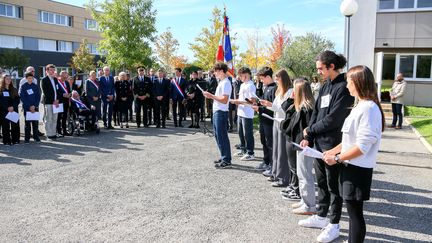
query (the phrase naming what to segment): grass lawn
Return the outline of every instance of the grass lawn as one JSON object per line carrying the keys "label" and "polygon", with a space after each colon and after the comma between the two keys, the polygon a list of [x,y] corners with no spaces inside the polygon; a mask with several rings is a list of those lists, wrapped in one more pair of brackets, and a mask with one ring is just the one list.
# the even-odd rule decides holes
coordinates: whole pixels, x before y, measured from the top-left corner
{"label": "grass lawn", "polygon": [[418,131],[428,142],[431,146],[432,144],[432,118],[413,118],[412,120],[411,118],[411,123]]}
{"label": "grass lawn", "polygon": [[405,106],[405,116],[428,116],[432,117],[432,108],[424,107],[409,106]]}

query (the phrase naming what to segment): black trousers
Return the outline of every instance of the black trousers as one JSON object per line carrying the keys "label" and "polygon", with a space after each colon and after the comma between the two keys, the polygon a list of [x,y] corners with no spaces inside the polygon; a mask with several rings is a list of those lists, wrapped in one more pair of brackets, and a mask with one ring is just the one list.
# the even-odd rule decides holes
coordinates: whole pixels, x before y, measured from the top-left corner
{"label": "black trousers", "polygon": [[130,102],[128,100],[124,101],[120,99],[116,101],[118,106],[119,118],[120,123],[126,122],[127,124],[129,120],[128,114],[129,108],[129,106]]}
{"label": "black trousers", "polygon": [[329,212],[330,223],[335,224],[339,223],[341,216],[343,200],[339,193],[339,176],[342,165],[336,164],[332,166],[328,166],[324,161],[320,159],[316,159],[314,166],[317,181],[318,193],[317,205],[319,206],[318,212],[318,216],[326,217]]}
{"label": "black trousers", "polygon": [[67,131],[67,124],[69,109],[69,103],[67,102],[68,103],[63,103],[63,106],[64,112],[58,114],[57,121],[57,126],[56,124],[57,132],[59,134],[63,133]]}
{"label": "black trousers", "polygon": [[148,103],[148,111],[147,115],[148,119],[148,123],[149,125],[154,124],[154,121],[152,120],[154,116],[154,102],[153,98],[149,98]]}
{"label": "black trousers", "polygon": [[33,130],[33,137],[35,141],[38,140],[39,140],[38,131],[38,121],[25,121],[25,130],[24,128],[25,134],[25,141],[29,141],[31,136],[31,130]]}
{"label": "black trousers", "polygon": [[[179,124],[180,126],[182,123],[182,121],[186,114],[185,107],[185,105],[181,102],[184,100],[173,100],[172,105],[172,111],[174,123],[175,125]],[[177,117],[179,114],[179,119],[177,124]]]}
{"label": "black trousers", "polygon": [[297,174],[297,152],[292,144],[290,142],[288,137],[287,139],[286,145],[287,147],[288,161],[290,174],[289,185],[290,188],[294,190],[297,194],[298,195],[300,195],[299,188],[299,180]]}
{"label": "black trousers", "polygon": [[135,103],[136,121],[138,126],[140,126],[142,122],[145,125],[143,126],[148,126],[149,124],[148,114],[149,110],[149,98],[145,98],[144,100],[137,98],[135,99]]}
{"label": "black trousers", "polygon": [[363,201],[345,200],[345,205],[346,203],[347,210],[349,217],[349,229],[348,242],[351,243],[360,243],[364,242],[365,237],[366,233],[366,226],[363,213]]}
{"label": "black trousers", "polygon": [[162,122],[162,126],[165,126],[166,118],[168,107],[169,103],[165,101],[167,100],[162,100],[160,101],[156,99],[154,102],[154,120],[156,125],[159,126],[160,126]]}
{"label": "black trousers", "polygon": [[402,104],[398,104],[392,103],[392,110],[393,116],[392,125],[395,126],[396,126],[396,123],[398,123],[397,125],[401,127],[403,122],[403,118],[402,109],[403,105]]}
{"label": "black trousers", "polygon": [[260,136],[260,140],[263,147],[263,153],[264,155],[263,160],[266,165],[272,165],[272,161],[273,149],[272,150],[273,144],[273,125],[271,125],[260,123],[259,128]]}
{"label": "black trousers", "polygon": [[12,122],[5,118],[6,115],[2,116],[2,130],[3,140],[3,144],[7,145],[19,143],[20,131],[20,129],[19,122],[16,123]]}

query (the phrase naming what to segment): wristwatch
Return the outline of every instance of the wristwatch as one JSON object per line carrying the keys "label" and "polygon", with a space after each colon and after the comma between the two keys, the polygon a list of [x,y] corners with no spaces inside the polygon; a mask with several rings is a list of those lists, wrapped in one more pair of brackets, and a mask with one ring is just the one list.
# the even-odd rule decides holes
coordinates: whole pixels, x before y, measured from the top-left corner
{"label": "wristwatch", "polygon": [[337,164],[341,164],[342,162],[339,157],[339,154],[336,154],[334,158],[334,160],[335,160]]}

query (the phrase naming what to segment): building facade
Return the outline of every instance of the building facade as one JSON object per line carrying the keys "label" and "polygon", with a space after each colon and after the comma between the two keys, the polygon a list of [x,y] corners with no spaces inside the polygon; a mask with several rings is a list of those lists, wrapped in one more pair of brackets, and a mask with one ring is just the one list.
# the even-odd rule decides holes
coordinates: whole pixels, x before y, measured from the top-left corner
{"label": "building facade", "polygon": [[[97,43],[101,40],[101,33],[96,31],[97,25],[93,19],[89,11],[84,8],[48,0],[0,0],[0,49],[9,48],[19,48],[23,54],[30,58],[30,65],[35,67],[37,77],[44,76],[45,66],[50,63],[55,64],[58,70],[63,69],[72,74],[72,69],[70,65],[72,54],[80,45],[84,39],[87,39],[90,52],[96,56],[96,60],[100,58],[96,48]],[[15,75],[21,76],[22,72]]]}
{"label": "building facade", "polygon": [[390,86],[398,73],[402,72],[407,82],[407,91],[405,97],[405,104],[409,105],[424,106],[432,106],[432,0],[358,0],[359,10],[351,19],[350,30],[350,39],[349,62],[351,66],[362,64],[370,67],[374,71],[377,82],[382,82],[383,87]]}

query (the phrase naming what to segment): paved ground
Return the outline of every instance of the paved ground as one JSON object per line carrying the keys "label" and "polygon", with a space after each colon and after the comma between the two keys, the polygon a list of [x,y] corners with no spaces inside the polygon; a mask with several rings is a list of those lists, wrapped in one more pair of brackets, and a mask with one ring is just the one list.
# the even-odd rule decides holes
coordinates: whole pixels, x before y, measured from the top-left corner
{"label": "paved ground", "polygon": [[[234,161],[235,165],[232,169],[216,170],[211,161],[217,157],[214,139],[185,128],[159,130],[155,128],[141,129],[132,128],[128,130],[103,131],[99,136],[90,134],[83,137],[65,138],[54,142],[8,147],[0,146],[0,242],[68,242],[72,241],[95,242],[107,241],[112,242],[126,241],[145,242],[314,242],[320,230],[299,228],[296,222],[304,217],[290,214],[290,204],[280,198],[279,189],[272,188],[262,175],[253,170],[254,162]],[[366,204],[365,215],[368,227],[367,241],[394,242],[432,242],[432,157],[408,128],[401,131],[389,130],[385,132],[377,169],[374,173],[372,200]],[[342,222],[342,236],[337,243],[347,238],[347,216],[344,210]],[[262,150],[258,140],[257,156],[262,157]],[[232,147],[238,138],[231,135]]]}

